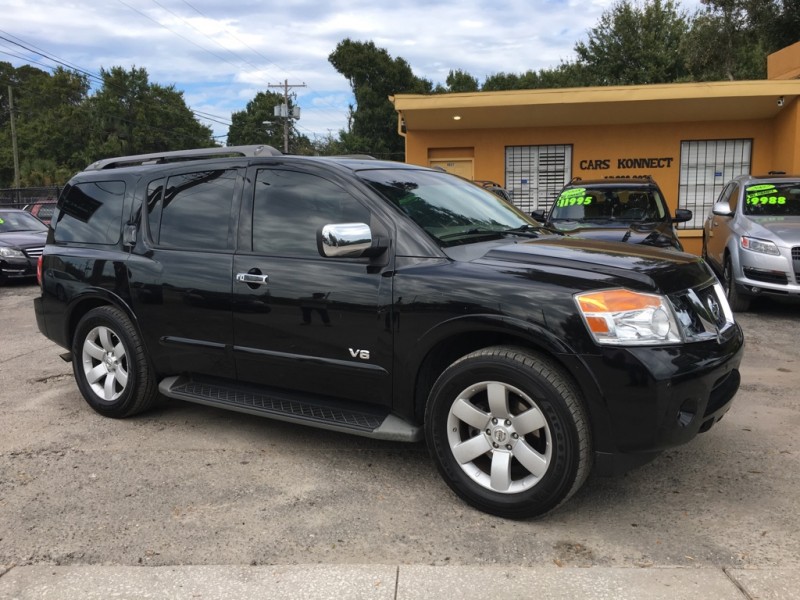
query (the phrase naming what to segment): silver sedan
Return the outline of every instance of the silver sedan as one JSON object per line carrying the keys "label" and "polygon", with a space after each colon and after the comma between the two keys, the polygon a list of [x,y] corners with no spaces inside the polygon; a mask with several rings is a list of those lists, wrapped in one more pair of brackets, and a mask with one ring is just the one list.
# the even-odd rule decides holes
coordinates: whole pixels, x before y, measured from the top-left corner
{"label": "silver sedan", "polygon": [[736,311],[746,311],[754,297],[761,295],[795,296],[800,299],[800,177],[775,176],[761,177],[743,175],[732,180],[726,185],[704,224],[703,235],[703,256],[720,276],[731,306]]}

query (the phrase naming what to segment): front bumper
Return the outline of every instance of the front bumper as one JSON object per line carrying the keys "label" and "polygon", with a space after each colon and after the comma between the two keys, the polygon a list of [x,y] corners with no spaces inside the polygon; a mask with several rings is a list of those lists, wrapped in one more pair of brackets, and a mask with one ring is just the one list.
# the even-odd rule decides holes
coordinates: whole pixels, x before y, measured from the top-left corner
{"label": "front bumper", "polygon": [[740,293],[751,296],[762,294],[789,296],[800,296],[800,248],[779,247],[780,255],[769,255],[740,249],[738,253],[738,264],[735,269],[734,280]]}
{"label": "front bumper", "polygon": [[37,264],[37,259],[33,258],[5,258],[0,259],[0,277],[11,278],[27,278],[36,276]]}
{"label": "front bumper", "polygon": [[602,354],[582,357],[591,372],[596,373],[599,396],[591,407],[596,455],[595,469],[601,474],[616,474],[649,460],[665,449],[687,443],[699,433],[707,431],[729,410],[740,383],[739,366],[742,360],[744,345],[743,333],[737,324],[728,329],[724,340],[685,344],[678,346],[627,348],[603,348]]}

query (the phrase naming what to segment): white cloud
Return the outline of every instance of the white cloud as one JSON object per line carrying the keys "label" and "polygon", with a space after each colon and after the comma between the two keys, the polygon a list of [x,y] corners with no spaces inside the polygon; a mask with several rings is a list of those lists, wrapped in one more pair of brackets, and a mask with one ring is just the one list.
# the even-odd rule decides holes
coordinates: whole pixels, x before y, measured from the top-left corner
{"label": "white cloud", "polygon": [[[304,114],[299,124],[305,134],[326,135],[346,127],[347,105],[353,102],[348,83],[328,62],[328,56],[344,38],[370,42],[407,61],[417,75],[442,84],[450,69],[461,69],[480,79],[500,71],[516,73],[554,66],[573,57],[571,50],[615,0],[500,0],[491,4],[481,0],[418,0],[392,5],[363,0],[332,0],[324,4],[313,0],[248,0],[220,3],[215,0],[120,0],[113,2],[38,0],[4,0],[1,35],[92,73],[114,66],[146,68],[152,82],[177,86],[192,108],[229,119],[232,111],[241,110],[257,92],[287,79],[292,83],[305,83],[308,87],[295,89]],[[52,66],[49,60],[0,39],[0,52],[12,52]],[[0,58],[18,66],[25,61],[1,53]],[[695,9],[699,0],[684,0],[684,8]],[[216,135],[225,134],[225,127],[212,123]]]}

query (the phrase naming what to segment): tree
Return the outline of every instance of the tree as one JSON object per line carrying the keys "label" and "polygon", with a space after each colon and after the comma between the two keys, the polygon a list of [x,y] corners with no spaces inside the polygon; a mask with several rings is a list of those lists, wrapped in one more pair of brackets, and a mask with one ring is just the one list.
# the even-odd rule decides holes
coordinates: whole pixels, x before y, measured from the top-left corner
{"label": "tree", "polygon": [[[284,103],[284,96],[278,93],[267,91],[257,93],[253,100],[249,101],[243,111],[234,112],[231,117],[232,123],[228,131],[227,142],[229,146],[239,145],[262,144],[270,145],[282,151],[284,146],[284,118],[275,116],[274,109]],[[290,122],[289,137],[289,148],[291,153],[295,154],[312,155],[316,153],[315,147],[307,137],[298,132],[293,120]],[[294,107],[293,98],[289,97],[289,111]]]}
{"label": "tree", "polygon": [[475,92],[479,90],[479,84],[476,78],[462,70],[458,69],[459,70],[450,70],[447,79],[446,77],[447,92]]}
{"label": "tree", "polygon": [[492,91],[526,89],[577,87],[590,85],[591,79],[582,65],[572,62],[563,62],[557,67],[550,69],[543,69],[537,72],[530,70],[520,75],[504,73],[498,73],[487,77],[481,89],[485,91]]}
{"label": "tree", "polygon": [[[283,104],[284,99],[282,95],[269,91],[257,93],[255,97],[247,103],[245,110],[234,112],[231,118],[232,124],[229,129],[227,138],[228,145],[269,144],[279,149],[283,148],[283,127],[282,118],[274,116],[274,108]],[[290,142],[294,131],[294,127],[290,132]],[[290,108],[292,103],[290,98]]]}
{"label": "tree", "polygon": [[687,62],[693,78],[697,80],[714,80],[761,79],[766,76],[766,55],[798,41],[800,28],[800,4],[795,0],[703,0],[704,7],[696,13],[686,46]]}
{"label": "tree", "polygon": [[685,80],[688,75],[683,50],[683,42],[689,28],[689,21],[685,11],[679,11],[674,0],[647,0],[641,5],[635,4],[630,0],[620,0],[602,15],[597,26],[590,30],[587,42],[578,42],[575,47],[579,63],[591,77],[593,85],[620,85],[664,83]]}
{"label": "tree", "polygon": [[397,115],[389,99],[390,95],[400,93],[430,93],[433,85],[428,81],[415,76],[407,62],[401,58],[393,59],[386,50],[377,48],[373,42],[356,42],[345,38],[329,56],[329,61],[337,71],[348,79],[356,101],[356,107],[351,109],[352,125],[350,130],[339,133],[347,153],[363,153],[381,157],[402,160],[404,156],[404,141],[397,133]]}
{"label": "tree", "polygon": [[26,65],[15,69],[10,63],[0,63],[0,181],[0,186],[8,186],[13,184],[13,162],[9,122],[8,86],[12,88],[18,152],[22,185],[47,185],[63,183],[76,170],[88,164],[85,153],[86,135],[89,124],[85,103],[89,87],[86,76],[59,68],[50,74],[45,71]]}
{"label": "tree", "polygon": [[103,157],[214,146],[211,129],[199,122],[184,101],[183,93],[170,86],[151,84],[145,69],[132,67],[129,72],[120,67],[113,67],[109,70],[100,70],[104,86],[88,101],[92,114],[93,129],[88,150],[95,160]]}
{"label": "tree", "polygon": [[772,43],[767,45],[768,50],[772,52],[800,41],[800,3],[796,0],[782,0],[779,2],[770,2],[776,9],[768,15],[765,24],[767,28],[768,35]]}

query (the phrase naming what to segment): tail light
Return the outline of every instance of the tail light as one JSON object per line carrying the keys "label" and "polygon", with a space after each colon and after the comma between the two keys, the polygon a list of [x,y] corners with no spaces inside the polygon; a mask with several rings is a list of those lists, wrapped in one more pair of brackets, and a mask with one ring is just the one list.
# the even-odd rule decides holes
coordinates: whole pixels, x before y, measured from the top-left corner
{"label": "tail light", "polygon": [[37,269],[36,273],[37,277],[37,281],[41,288],[42,284],[42,275],[43,259],[43,255],[38,256],[37,265]]}

